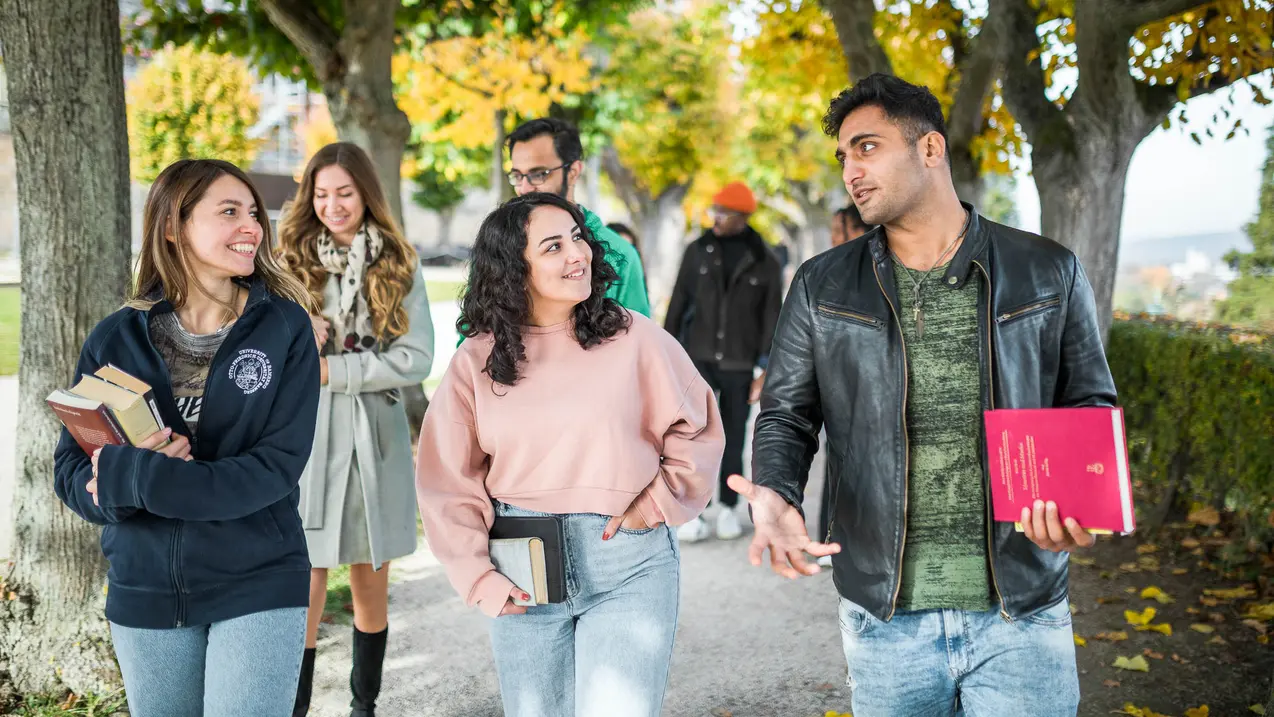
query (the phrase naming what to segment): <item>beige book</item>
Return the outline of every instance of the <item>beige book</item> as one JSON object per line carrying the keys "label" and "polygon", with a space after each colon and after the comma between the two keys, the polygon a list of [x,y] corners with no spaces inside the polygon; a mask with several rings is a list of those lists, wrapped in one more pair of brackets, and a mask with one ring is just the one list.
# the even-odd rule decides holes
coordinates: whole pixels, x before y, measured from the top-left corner
{"label": "beige book", "polygon": [[143,396],[94,376],[85,376],[70,391],[79,396],[100,401],[108,406],[131,444],[136,445],[160,429],[150,407]]}

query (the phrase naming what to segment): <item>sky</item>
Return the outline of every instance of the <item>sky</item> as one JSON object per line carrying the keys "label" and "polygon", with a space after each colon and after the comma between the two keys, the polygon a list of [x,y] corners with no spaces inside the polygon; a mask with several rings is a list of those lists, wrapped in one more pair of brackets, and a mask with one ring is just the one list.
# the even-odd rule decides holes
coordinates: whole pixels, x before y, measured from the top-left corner
{"label": "sky", "polygon": [[[1266,142],[1274,117],[1274,104],[1262,106],[1254,102],[1250,88],[1237,87],[1232,105],[1227,91],[1192,99],[1186,106],[1189,125],[1157,129],[1140,144],[1131,163],[1127,179],[1121,241],[1134,242],[1182,236],[1236,232],[1255,217]],[[1017,206],[1022,229],[1039,232],[1039,201],[1034,179],[1025,173],[1029,166],[1018,172]],[[1215,139],[1208,139],[1203,133],[1213,114],[1225,105],[1236,120],[1240,118],[1251,134],[1239,132],[1233,140],[1223,140],[1231,125],[1214,125]],[[1270,74],[1258,80],[1272,99]],[[1203,145],[1196,145],[1189,133],[1198,132]]]}

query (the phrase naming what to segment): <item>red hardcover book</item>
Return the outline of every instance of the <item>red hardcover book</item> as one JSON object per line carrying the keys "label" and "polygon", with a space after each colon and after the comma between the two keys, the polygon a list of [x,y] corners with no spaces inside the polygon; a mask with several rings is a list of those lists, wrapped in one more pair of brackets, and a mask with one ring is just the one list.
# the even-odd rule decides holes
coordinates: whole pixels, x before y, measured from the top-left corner
{"label": "red hardcover book", "polygon": [[130,445],[121,427],[108,406],[99,401],[82,397],[66,391],[56,390],[45,400],[86,454],[91,456],[94,451],[104,445]]}
{"label": "red hardcover book", "polygon": [[1073,518],[1083,527],[1091,530],[1130,533],[1136,528],[1122,409],[1102,407],[1040,409],[1004,409],[985,412],[994,520],[1018,523],[1023,508],[1033,507],[1035,499],[1056,502],[1060,518]]}

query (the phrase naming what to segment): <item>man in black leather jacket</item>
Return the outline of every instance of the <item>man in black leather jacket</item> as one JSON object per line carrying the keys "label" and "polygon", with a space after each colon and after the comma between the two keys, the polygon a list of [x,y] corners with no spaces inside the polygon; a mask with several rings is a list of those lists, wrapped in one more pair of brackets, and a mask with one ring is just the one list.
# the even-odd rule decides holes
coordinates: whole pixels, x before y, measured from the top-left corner
{"label": "man in black leather jacket", "polygon": [[[880,225],[863,237],[810,259],[794,278],[777,325],[753,443],[753,484],[736,475],[729,481],[750,503],[757,532],[749,553],[756,566],[768,548],[773,570],[791,578],[819,572],[805,557],[831,555],[855,716],[950,715],[959,703],[970,717],[998,715],[1075,715],[1079,697],[1067,588],[1068,551],[1093,544],[1093,536],[1049,503],[1022,514],[1023,531],[991,520],[983,410],[1113,405],[1117,396],[1104,354],[1092,289],[1075,255],[1052,241],[988,221],[958,199],[952,183],[942,111],[930,91],[889,76],[873,74],[833,100],[824,119],[824,131],[836,139],[846,187],[867,224]],[[825,424],[835,505],[829,543],[811,542],[798,507],[820,429]]]}

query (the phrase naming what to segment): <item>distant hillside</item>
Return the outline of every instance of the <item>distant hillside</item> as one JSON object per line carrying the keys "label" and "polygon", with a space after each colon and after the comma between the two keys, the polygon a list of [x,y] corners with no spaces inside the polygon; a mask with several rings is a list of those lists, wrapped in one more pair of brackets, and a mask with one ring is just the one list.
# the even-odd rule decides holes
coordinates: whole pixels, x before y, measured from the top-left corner
{"label": "distant hillside", "polygon": [[1214,261],[1220,261],[1225,254],[1234,249],[1250,250],[1251,244],[1243,232],[1227,232],[1214,234],[1182,236],[1168,238],[1121,242],[1118,264],[1120,269],[1136,266],[1164,266],[1184,261],[1189,251],[1198,251]]}

